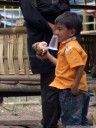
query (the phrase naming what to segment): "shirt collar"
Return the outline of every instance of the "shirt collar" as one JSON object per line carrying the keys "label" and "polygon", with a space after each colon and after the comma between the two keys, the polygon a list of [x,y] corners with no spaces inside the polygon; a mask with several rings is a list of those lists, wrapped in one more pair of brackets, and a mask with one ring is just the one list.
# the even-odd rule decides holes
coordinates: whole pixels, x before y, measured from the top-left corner
{"label": "shirt collar", "polygon": [[74,36],[62,42],[62,44],[67,43],[73,40],[76,40],[76,37]]}

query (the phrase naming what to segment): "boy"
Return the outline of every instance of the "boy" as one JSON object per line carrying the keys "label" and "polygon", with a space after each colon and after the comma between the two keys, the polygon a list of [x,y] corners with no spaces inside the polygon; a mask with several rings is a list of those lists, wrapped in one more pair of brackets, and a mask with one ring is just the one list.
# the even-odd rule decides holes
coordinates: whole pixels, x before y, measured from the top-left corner
{"label": "boy", "polygon": [[[66,12],[56,18],[55,22],[56,26],[55,29],[54,34],[57,35],[60,43],[57,59],[50,54],[49,51],[47,51],[47,48],[44,48],[43,51],[44,53],[44,50],[48,52],[43,56],[37,56],[42,59],[47,58],[52,62],[56,65],[55,75],[55,79],[54,80],[49,86],[54,87],[52,88],[57,88],[60,90],[60,94],[61,114],[61,118],[63,126],[70,125],[88,125],[88,122],[86,116],[87,116],[89,100],[88,87],[87,88],[86,74],[84,70],[87,58],[87,54],[85,52],[81,47],[78,42],[77,39],[80,35],[80,33],[82,29],[82,21],[80,17],[76,13],[70,12]],[[41,50],[39,46],[38,51],[40,51]]]}

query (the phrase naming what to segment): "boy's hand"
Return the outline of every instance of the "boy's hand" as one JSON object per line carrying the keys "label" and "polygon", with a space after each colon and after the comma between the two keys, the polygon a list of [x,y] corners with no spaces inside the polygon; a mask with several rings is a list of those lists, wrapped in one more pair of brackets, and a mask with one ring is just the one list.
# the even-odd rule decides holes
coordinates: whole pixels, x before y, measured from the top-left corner
{"label": "boy's hand", "polygon": [[48,52],[48,47],[44,48],[40,53],[39,49],[36,53],[37,58],[42,59],[47,59],[48,58],[49,50]]}
{"label": "boy's hand", "polygon": [[37,42],[33,44],[32,47],[36,52],[38,49],[38,47],[40,42]]}
{"label": "boy's hand", "polygon": [[41,49],[46,48],[47,47],[47,43],[44,41],[43,41],[39,43],[38,47]]}
{"label": "boy's hand", "polygon": [[79,91],[77,86],[73,85],[71,88],[71,93],[74,95],[78,95]]}
{"label": "boy's hand", "polygon": [[37,55],[41,56],[41,57],[47,53],[46,50],[43,49],[46,49],[47,45],[47,43],[43,41],[42,42],[38,42],[32,45],[32,47],[36,52]]}
{"label": "boy's hand", "polygon": [[77,72],[76,77],[74,81],[72,88],[71,86],[71,91],[73,95],[78,95],[79,91],[78,87],[80,83],[81,78],[84,70],[84,65],[79,66],[77,68]]}

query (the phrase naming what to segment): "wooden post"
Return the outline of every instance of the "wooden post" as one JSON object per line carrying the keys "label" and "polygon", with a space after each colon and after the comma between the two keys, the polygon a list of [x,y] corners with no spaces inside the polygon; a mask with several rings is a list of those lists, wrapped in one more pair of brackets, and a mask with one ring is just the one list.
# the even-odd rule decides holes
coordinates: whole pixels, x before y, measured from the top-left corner
{"label": "wooden post", "polygon": [[3,36],[0,36],[0,74],[4,74],[4,70],[3,57]]}
{"label": "wooden post", "polygon": [[13,37],[14,39],[13,35],[9,35],[8,40],[8,62],[9,70],[9,74],[14,74],[14,69],[13,56],[13,49],[14,45],[13,47],[14,43],[14,41]]}

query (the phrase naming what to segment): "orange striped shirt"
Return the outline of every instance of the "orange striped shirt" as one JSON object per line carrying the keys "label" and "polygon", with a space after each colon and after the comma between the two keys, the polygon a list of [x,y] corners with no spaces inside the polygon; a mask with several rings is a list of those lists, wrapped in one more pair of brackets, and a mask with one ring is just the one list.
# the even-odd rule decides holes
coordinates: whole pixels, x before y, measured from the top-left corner
{"label": "orange striped shirt", "polygon": [[[49,86],[55,87],[59,89],[64,89],[71,88],[71,87],[73,84],[76,76],[77,70],[77,68],[76,67],[84,65],[85,66],[87,58],[87,54],[85,52],[82,48],[77,41],[78,40],[71,40],[70,42],[64,43],[60,43],[60,48],[59,48],[57,61],[55,73],[55,78],[54,80]],[[87,84],[86,75],[85,71],[84,71],[81,78],[80,82],[78,86],[78,89],[86,91],[88,90]]]}

